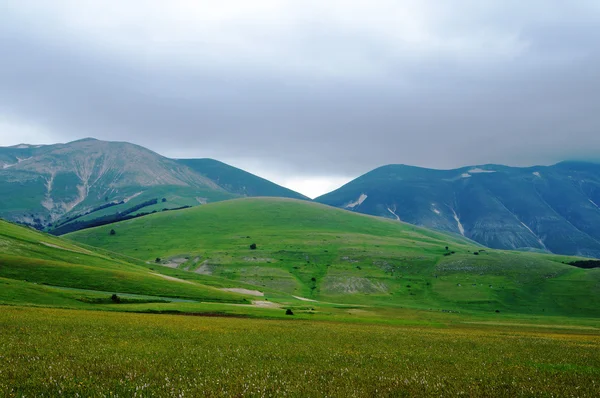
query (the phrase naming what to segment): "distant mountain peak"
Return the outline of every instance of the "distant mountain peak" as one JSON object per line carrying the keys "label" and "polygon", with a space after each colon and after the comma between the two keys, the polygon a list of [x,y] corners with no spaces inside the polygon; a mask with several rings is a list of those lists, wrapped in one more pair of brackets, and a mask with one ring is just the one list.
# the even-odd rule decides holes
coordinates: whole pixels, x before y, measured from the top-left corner
{"label": "distant mountain peak", "polygon": [[[72,141],[67,144],[72,144],[80,142],[90,142],[101,141],[97,139],[92,137],[88,137],[84,138]],[[103,141],[106,142],[110,142],[108,141]]]}
{"label": "distant mountain peak", "polygon": [[365,174],[334,191],[315,199],[315,201],[349,210],[403,221],[417,225],[457,233],[490,247],[504,249],[541,250],[562,254],[600,257],[600,209],[596,204],[600,203],[600,165],[595,162],[562,162],[552,166],[514,167],[495,165],[468,166],[449,170],[439,170],[401,165],[389,165],[380,167]]}

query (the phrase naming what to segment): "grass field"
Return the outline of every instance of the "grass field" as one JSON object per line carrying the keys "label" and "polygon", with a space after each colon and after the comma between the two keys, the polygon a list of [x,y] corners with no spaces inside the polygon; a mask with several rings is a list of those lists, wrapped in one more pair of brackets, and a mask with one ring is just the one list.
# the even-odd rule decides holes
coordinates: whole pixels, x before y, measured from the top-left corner
{"label": "grass field", "polygon": [[168,396],[408,396],[563,396],[596,397],[600,392],[600,340],[597,329],[575,327],[563,329],[444,322],[441,326],[398,326],[293,320],[272,320],[116,313],[5,307],[0,313],[0,396]]}

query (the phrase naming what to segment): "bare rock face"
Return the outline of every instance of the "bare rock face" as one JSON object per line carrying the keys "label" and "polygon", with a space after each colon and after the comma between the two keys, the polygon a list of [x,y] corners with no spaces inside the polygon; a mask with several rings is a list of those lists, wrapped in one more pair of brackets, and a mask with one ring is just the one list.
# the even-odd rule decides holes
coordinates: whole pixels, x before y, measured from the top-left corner
{"label": "bare rock face", "polygon": [[316,201],[358,212],[399,220],[413,224],[458,233],[492,248],[546,251],[562,254],[600,257],[600,164],[580,162],[564,162],[551,166],[539,166],[527,168],[516,168],[497,165],[474,166],[451,170],[436,170],[400,165],[389,165],[374,170],[356,179],[337,190],[317,198]]}

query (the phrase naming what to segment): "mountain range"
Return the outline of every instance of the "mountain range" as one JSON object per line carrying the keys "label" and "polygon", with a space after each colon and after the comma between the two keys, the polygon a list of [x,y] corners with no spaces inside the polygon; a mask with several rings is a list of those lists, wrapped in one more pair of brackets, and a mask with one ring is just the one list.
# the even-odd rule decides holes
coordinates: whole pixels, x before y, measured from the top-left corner
{"label": "mountain range", "polygon": [[[600,258],[600,164],[584,162],[563,162],[552,166],[539,166],[522,168],[497,165],[470,166],[451,170],[436,170],[403,165],[387,165],[368,172],[338,189],[314,200],[323,204],[457,234],[491,248],[547,252]],[[65,144],[47,145],[19,145],[0,149],[0,217],[60,234],[157,212],[165,211],[242,197],[268,196],[310,200],[305,196],[242,170],[212,159],[170,159],[135,144],[84,139]]]}
{"label": "mountain range", "polygon": [[84,139],[65,144],[49,145],[21,145],[0,148],[0,191],[4,193],[0,198],[0,217],[13,221],[35,226],[39,229],[48,228],[61,234],[92,225],[98,220],[104,223],[151,212],[191,206],[246,196],[272,196],[308,199],[300,194],[244,171],[212,159],[169,159],[142,147],[125,142],[109,142],[92,139]]}
{"label": "mountain range", "polygon": [[600,164],[579,162],[563,162],[552,166],[539,166],[523,168],[495,165],[473,166],[450,170],[435,170],[403,165],[390,165],[381,167],[369,172],[338,189],[316,199],[320,203],[343,208],[352,211],[400,220],[417,225],[457,233],[491,248],[546,251],[563,254],[600,257]]}

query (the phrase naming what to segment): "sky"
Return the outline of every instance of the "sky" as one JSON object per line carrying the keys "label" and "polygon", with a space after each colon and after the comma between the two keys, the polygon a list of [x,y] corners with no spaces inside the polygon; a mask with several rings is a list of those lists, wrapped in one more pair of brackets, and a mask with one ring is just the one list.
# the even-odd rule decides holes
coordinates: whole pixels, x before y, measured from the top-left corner
{"label": "sky", "polygon": [[562,160],[598,158],[600,153],[600,0],[436,0],[304,0],[202,1],[194,0],[146,1],[88,0],[2,0],[0,10],[0,147],[19,143],[48,144],[89,137],[135,143],[172,158],[214,158],[242,168],[315,198],[378,166],[395,163],[446,169],[469,165],[493,163],[516,165],[551,164]]}

